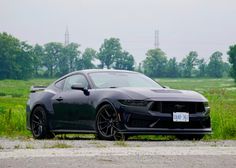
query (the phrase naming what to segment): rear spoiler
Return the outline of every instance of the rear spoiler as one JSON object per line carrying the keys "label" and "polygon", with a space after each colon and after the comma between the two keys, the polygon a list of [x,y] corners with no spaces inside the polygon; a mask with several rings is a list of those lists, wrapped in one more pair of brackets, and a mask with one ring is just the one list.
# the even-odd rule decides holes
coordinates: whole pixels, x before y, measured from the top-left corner
{"label": "rear spoiler", "polygon": [[31,93],[35,93],[36,92],[45,90],[46,86],[31,86],[30,91]]}

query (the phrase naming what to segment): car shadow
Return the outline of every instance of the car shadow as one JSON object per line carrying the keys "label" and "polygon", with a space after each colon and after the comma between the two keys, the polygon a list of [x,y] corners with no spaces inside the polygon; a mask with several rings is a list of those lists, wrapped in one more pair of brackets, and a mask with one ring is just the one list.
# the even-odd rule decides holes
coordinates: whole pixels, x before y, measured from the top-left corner
{"label": "car shadow", "polygon": [[[153,135],[140,135],[136,136],[129,136],[129,138],[124,141],[139,141],[143,142],[148,141],[174,141],[179,140],[174,136],[169,136]],[[73,135],[67,134],[56,135],[55,139],[62,140],[100,140],[93,134],[71,134]]]}

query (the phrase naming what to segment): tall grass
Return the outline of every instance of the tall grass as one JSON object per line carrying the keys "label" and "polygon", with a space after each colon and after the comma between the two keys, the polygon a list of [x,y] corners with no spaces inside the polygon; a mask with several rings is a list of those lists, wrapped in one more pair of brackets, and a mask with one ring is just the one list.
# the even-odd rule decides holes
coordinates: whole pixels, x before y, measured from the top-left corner
{"label": "tall grass", "polygon": [[[164,85],[168,86],[172,88],[181,89],[194,90],[203,94],[207,98],[208,98],[211,109],[211,120],[213,130],[213,134],[205,137],[205,139],[236,139],[236,86],[232,79],[162,79],[158,81]],[[17,136],[21,135],[26,136],[31,136],[30,132],[26,130],[26,115],[25,108],[29,93],[29,89],[31,85],[47,85],[52,82],[52,80],[42,79],[36,79],[34,80],[24,81],[8,80],[4,80],[0,81],[0,136]],[[160,139],[158,140],[167,139],[173,139],[173,137],[143,136],[137,136],[136,139]]]}
{"label": "tall grass", "polygon": [[206,94],[210,102],[211,108],[211,116],[212,126],[214,133],[211,137],[217,139],[235,139],[236,137],[236,93],[232,94],[232,92],[225,89],[213,89]]}
{"label": "tall grass", "polygon": [[211,109],[211,121],[213,132],[213,134],[205,137],[205,139],[236,139],[236,86],[233,79],[175,79],[177,80],[171,79],[162,79],[161,82],[173,88],[180,89],[189,89],[194,90],[201,93],[209,100],[209,104]]}
{"label": "tall grass", "polygon": [[30,86],[35,85],[48,85],[53,80],[41,79],[36,79],[34,80],[25,81],[17,80],[0,80],[0,132],[0,136],[29,136],[30,132],[26,130],[26,114],[25,110],[27,99],[29,94],[29,90]]}
{"label": "tall grass", "polygon": [[23,135],[27,135],[29,134],[26,129],[26,113],[24,113],[25,109],[22,105],[16,105],[16,107],[8,109],[0,108],[0,135],[3,136],[3,135],[6,136]]}

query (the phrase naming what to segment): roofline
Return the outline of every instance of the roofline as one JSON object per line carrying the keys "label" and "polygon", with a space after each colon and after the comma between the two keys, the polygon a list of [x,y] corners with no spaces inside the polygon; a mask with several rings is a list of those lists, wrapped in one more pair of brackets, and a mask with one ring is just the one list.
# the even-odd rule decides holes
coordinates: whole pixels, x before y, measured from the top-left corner
{"label": "roofline", "polygon": [[81,73],[89,74],[87,73],[103,72],[119,72],[134,73],[139,73],[135,71],[124,70],[110,69],[84,69],[86,70],[81,70],[72,72],[66,75],[72,74]]}
{"label": "roofline", "polygon": [[87,75],[90,73],[105,72],[113,72],[128,73],[134,73],[139,74],[141,73],[134,71],[124,70],[108,69],[86,69],[84,70],[74,71],[67,74],[63,76],[62,76],[53,82],[54,83],[58,82],[59,81],[64,78],[72,75],[81,73]]}

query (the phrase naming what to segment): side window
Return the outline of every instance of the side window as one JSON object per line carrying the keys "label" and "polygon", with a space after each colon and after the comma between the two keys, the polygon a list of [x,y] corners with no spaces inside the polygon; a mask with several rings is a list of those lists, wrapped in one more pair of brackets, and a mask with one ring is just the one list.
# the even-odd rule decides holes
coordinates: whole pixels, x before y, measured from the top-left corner
{"label": "side window", "polygon": [[80,84],[86,88],[88,88],[88,83],[86,79],[83,75],[81,75],[77,74],[79,75],[74,75],[67,78],[66,79],[64,86],[63,92],[64,91],[71,90],[71,86],[74,84]]}
{"label": "side window", "polygon": [[65,81],[65,79],[64,79],[62,80],[61,80],[56,83],[55,82],[55,87],[61,90],[63,90]]}

